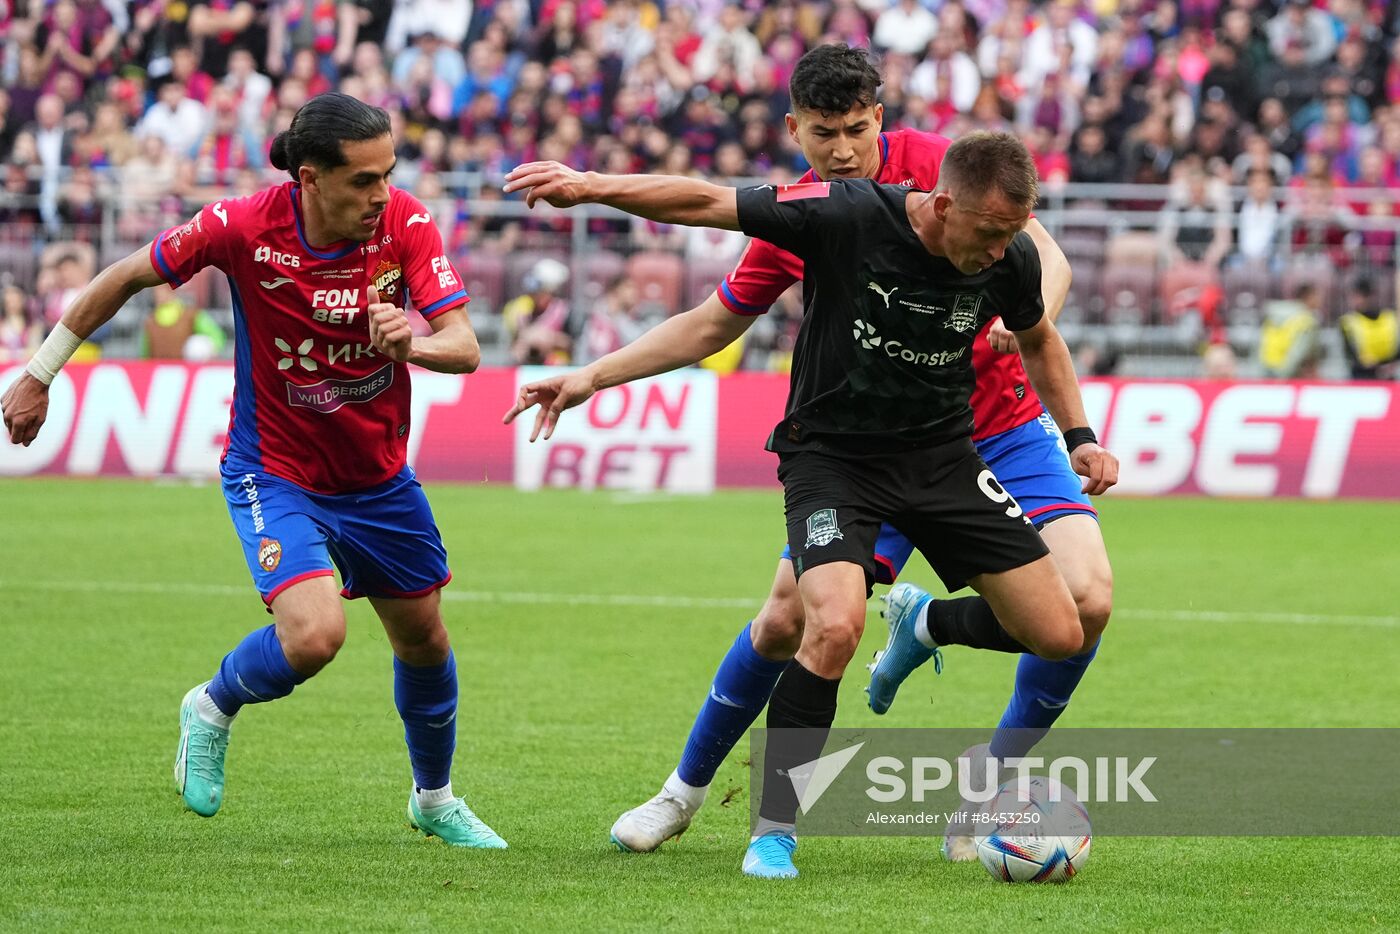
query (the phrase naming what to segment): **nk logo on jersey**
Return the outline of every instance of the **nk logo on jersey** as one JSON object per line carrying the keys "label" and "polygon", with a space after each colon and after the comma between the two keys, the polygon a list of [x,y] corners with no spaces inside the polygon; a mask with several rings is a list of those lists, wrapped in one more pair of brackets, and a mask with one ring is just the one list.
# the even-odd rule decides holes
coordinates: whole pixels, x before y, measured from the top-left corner
{"label": "nk logo on jersey", "polygon": [[294,268],[300,268],[300,259],[298,255],[276,251],[266,246],[258,246],[254,252],[253,258],[255,262],[266,263]]}

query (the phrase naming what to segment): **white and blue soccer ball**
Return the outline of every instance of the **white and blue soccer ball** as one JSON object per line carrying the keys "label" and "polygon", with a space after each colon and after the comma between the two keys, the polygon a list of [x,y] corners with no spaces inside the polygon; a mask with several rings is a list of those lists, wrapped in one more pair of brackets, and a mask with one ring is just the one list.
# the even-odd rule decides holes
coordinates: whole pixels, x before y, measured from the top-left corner
{"label": "white and blue soccer ball", "polygon": [[985,868],[998,880],[1009,882],[1065,882],[1082,871],[1088,859],[1091,846],[1091,829],[1087,812],[1071,790],[1054,779],[1042,776],[1030,776],[1027,780],[1016,779],[1002,784],[993,800],[983,806],[982,812],[988,819],[976,835],[978,857]]}

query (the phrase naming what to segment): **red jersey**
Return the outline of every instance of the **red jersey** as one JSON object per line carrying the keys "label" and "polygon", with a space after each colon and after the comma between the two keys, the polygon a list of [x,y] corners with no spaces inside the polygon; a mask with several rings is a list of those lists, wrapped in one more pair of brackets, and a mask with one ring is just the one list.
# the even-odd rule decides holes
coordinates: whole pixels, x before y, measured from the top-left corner
{"label": "red jersey", "polygon": [[228,276],[235,317],[235,390],[223,460],[231,469],[264,471],[319,493],[341,493],[371,487],[394,476],[405,464],[410,415],[410,387],[406,365],[391,361],[372,346],[366,314],[368,286],[375,285],[382,300],[405,306],[410,302],[426,320],[468,302],[460,275],[444,253],[439,231],[424,206],[410,194],[394,188],[373,239],[312,248],[305,239],[297,183],[289,182],[246,197],[207,204],[188,224],[161,233],[151,245],[151,265],[175,288],[203,268],[214,265]]}
{"label": "red jersey", "polygon": [[[974,418],[974,440],[981,440],[1020,426],[1041,416],[1042,408],[1017,353],[1003,354],[993,350],[985,335],[990,322],[974,342],[973,363],[977,381],[970,402]],[[751,240],[737,266],[722,282],[717,292],[722,303],[735,315],[764,315],[786,289],[803,278],[803,260],[762,240]],[[942,158],[952,141],[939,135],[908,129],[880,134],[881,165],[874,180],[929,192],[936,187]],[[811,169],[799,181],[806,182],[818,180]]]}

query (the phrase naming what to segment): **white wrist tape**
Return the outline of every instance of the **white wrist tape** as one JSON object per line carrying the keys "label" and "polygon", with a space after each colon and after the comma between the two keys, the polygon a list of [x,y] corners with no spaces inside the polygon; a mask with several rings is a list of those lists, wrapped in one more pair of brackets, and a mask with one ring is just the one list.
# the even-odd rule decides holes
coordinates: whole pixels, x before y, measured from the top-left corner
{"label": "white wrist tape", "polygon": [[26,367],[26,371],[44,385],[48,386],[82,343],[82,339],[60,322],[54,328]]}

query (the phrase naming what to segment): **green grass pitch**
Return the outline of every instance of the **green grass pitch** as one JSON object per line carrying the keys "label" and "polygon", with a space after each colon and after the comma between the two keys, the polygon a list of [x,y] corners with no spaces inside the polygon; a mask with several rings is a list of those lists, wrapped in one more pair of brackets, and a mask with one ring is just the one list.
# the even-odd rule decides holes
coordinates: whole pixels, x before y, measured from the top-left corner
{"label": "green grass pitch", "polygon": [[[384,635],[364,602],[349,604],[350,638],[334,664],[283,702],[247,710],[233,730],[225,811],[210,821],[182,811],[170,781],[178,701],[245,632],[268,620],[249,584],[217,487],[118,481],[3,480],[0,494],[0,930],[912,930],[1343,930],[1400,928],[1395,839],[1097,839],[1086,873],[1067,886],[998,885],[977,865],[943,863],[932,839],[803,839],[795,883],[763,883],[738,873],[747,831],[746,743],[721,769],[710,803],[683,839],[648,857],[618,854],[606,837],[617,814],[651,795],[672,767],[717,660],[766,592],[784,532],[778,493],[727,493],[696,499],[438,486],[429,490],[456,574],[445,607],[458,658],[462,690],[455,786],[512,845],[508,852],[461,852],[418,839],[402,818],[409,782]],[[1108,499],[1101,508],[1117,576],[1117,612],[1098,660],[1060,723],[1075,726],[1400,726],[1400,619],[1392,598],[1400,504]],[[915,675],[882,726],[992,726],[1005,705],[1014,663],[1009,657],[951,649],[943,676]],[[875,726],[861,695],[864,671],[854,665],[843,685],[838,726]],[[884,640],[873,604],[861,662]],[[926,566],[913,565],[907,579],[930,583]]]}

